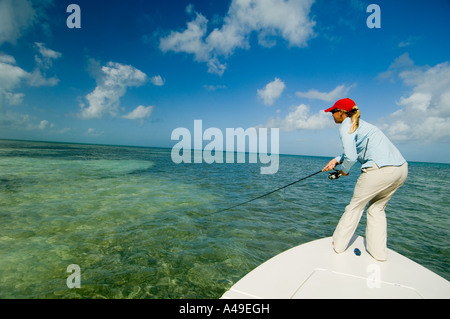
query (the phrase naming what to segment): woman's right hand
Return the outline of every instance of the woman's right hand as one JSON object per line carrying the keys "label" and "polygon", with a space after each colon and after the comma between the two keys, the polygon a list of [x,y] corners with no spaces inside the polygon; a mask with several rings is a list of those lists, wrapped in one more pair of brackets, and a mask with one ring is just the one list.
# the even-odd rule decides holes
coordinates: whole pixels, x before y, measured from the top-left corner
{"label": "woman's right hand", "polygon": [[332,159],[322,170],[323,171],[329,171],[334,169],[338,163],[336,159]]}

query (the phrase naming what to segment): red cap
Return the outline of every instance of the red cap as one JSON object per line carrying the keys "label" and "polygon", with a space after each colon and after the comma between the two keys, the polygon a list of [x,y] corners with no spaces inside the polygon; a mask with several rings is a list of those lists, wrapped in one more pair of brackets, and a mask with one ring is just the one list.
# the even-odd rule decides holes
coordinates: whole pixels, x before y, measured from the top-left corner
{"label": "red cap", "polygon": [[325,110],[325,112],[329,112],[335,109],[338,109],[346,111],[351,111],[352,109],[356,104],[354,101],[348,98],[344,98],[339,100],[331,107]]}

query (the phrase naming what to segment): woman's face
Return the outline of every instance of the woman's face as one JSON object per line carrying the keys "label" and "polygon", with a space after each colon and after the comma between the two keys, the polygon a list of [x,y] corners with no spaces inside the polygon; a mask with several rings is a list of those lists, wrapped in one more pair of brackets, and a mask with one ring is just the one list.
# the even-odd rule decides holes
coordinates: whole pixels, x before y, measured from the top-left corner
{"label": "woman's face", "polygon": [[332,113],[335,123],[340,124],[348,117],[346,113],[341,110],[337,109],[334,109],[332,112]]}

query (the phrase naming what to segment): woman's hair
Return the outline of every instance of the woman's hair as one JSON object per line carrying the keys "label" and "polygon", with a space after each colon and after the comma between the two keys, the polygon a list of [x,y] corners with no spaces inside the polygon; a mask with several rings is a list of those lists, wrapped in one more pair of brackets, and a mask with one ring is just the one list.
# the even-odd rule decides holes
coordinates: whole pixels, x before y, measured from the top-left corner
{"label": "woman's hair", "polygon": [[353,133],[358,128],[359,124],[360,115],[361,115],[359,110],[357,106],[355,105],[352,109],[352,110],[347,112],[348,115],[351,119],[352,124],[350,128],[349,133]]}

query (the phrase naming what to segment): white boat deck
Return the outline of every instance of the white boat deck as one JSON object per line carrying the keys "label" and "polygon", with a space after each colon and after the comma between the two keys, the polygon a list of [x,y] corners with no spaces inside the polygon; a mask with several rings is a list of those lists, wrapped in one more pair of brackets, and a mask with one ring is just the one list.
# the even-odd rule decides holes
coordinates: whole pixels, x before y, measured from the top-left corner
{"label": "white boat deck", "polygon": [[[403,299],[416,298],[450,298],[450,283],[443,278],[413,261],[389,249],[388,261],[382,262],[374,260],[365,249],[365,238],[355,236],[346,251],[341,254],[336,254],[333,249],[331,237],[321,239],[297,246],[274,257],[253,270],[235,284],[221,297],[225,299],[256,298],[271,299],[336,298],[368,299],[375,298],[399,298]],[[356,247],[362,253],[358,256],[354,252]]]}

